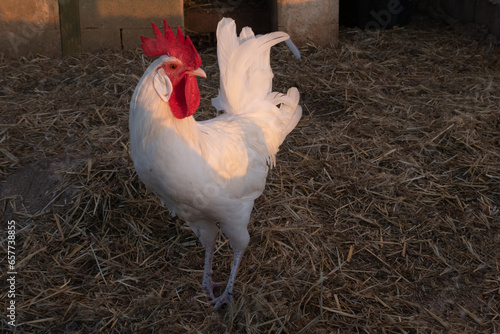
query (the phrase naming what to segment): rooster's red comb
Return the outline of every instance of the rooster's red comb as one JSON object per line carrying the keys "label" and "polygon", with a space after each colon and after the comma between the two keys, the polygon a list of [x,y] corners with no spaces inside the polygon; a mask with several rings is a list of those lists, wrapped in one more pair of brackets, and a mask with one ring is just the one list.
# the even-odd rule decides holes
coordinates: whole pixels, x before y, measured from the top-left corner
{"label": "rooster's red comb", "polygon": [[142,44],[141,46],[145,54],[150,57],[161,55],[167,55],[175,57],[181,60],[185,64],[196,69],[201,66],[201,59],[188,35],[185,38],[180,27],[177,30],[177,39],[174,35],[166,20],[163,20],[165,35],[164,37],[159,29],[153,22],[152,25],[154,33],[156,39],[141,36]]}

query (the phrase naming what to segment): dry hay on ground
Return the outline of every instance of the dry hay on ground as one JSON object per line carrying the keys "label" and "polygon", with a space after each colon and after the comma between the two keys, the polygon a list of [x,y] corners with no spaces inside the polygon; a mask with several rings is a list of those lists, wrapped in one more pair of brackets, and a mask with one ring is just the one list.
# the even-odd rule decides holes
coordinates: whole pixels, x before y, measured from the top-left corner
{"label": "dry hay on ground", "polygon": [[[500,328],[500,123],[500,62],[498,45],[476,41],[445,29],[413,27],[372,33],[343,29],[337,49],[305,48],[299,62],[282,46],[271,53],[278,91],[295,85],[301,90],[304,117],[280,150],[277,168],[271,170],[264,195],[257,200],[250,227],[251,239],[235,288],[235,300],[232,309],[214,313],[201,287],[204,251],[193,233],[167,212],[137,178],[128,154],[128,105],[134,88],[143,72],[140,52],[105,52],[53,60],[36,56],[0,62],[0,155],[4,223],[9,216],[17,221],[17,291],[18,333],[184,333],[359,333],[497,333]],[[199,80],[203,102],[199,119],[213,116],[208,100],[216,95],[218,81],[215,49],[208,49],[201,55],[209,80]],[[225,238],[220,237],[215,260],[215,279],[226,280],[233,255]],[[2,312],[2,331],[8,329]],[[8,299],[1,295],[4,310]],[[6,250],[5,233],[1,249]]]}

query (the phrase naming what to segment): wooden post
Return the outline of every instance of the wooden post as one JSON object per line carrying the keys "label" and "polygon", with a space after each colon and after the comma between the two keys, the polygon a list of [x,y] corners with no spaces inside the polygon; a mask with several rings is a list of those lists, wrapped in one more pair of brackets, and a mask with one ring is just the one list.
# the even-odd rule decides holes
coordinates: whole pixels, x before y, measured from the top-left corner
{"label": "wooden post", "polygon": [[277,31],[279,30],[278,19],[278,5],[277,0],[268,0],[268,6],[270,10],[271,26],[271,31]]}
{"label": "wooden post", "polygon": [[81,44],[80,19],[79,8],[79,0],[59,0],[59,17],[60,25],[61,43],[62,55],[64,56],[74,54],[80,54],[82,49]]}

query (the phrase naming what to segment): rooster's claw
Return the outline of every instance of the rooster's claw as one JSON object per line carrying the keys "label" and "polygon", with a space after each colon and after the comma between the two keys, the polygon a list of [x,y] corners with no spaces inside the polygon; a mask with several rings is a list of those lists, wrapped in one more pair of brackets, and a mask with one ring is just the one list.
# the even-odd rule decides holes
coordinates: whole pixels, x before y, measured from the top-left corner
{"label": "rooster's claw", "polygon": [[225,291],[222,295],[212,300],[211,301],[212,304],[215,304],[214,309],[214,311],[218,310],[220,308],[225,304],[230,305],[232,302],[233,298],[232,293]]}

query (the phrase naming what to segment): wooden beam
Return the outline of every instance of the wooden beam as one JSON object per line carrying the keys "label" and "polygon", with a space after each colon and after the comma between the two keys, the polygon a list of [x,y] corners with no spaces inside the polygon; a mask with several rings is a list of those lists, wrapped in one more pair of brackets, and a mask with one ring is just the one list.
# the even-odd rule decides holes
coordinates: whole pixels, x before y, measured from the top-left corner
{"label": "wooden beam", "polygon": [[79,0],[59,0],[59,15],[61,39],[61,47],[63,56],[74,54],[80,54],[82,49],[81,44],[80,19],[79,8]]}

